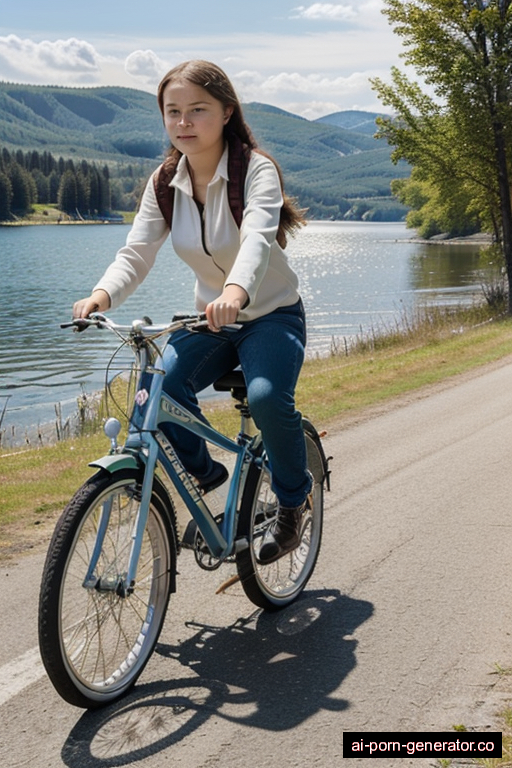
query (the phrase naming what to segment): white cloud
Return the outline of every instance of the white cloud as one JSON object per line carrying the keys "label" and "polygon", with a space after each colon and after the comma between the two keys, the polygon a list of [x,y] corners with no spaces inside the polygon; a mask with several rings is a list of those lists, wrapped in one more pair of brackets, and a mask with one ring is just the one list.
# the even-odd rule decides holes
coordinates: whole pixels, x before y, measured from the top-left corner
{"label": "white cloud", "polygon": [[290,101],[284,106],[280,107],[295,115],[298,115],[308,120],[314,120],[320,117],[340,111],[340,107],[339,103],[326,101],[319,101],[311,99],[307,103],[301,102],[296,102]]}
{"label": "white cloud", "polygon": [[296,13],[292,18],[303,18],[309,20],[313,20],[344,21],[355,18],[357,15],[354,9],[351,5],[346,5],[326,3],[315,3],[309,6],[300,6],[293,9]]}
{"label": "white cloud", "polygon": [[375,71],[369,72],[355,72],[347,76],[331,77],[319,74],[304,75],[297,72],[282,72],[274,75],[266,76],[254,70],[235,73],[232,78],[241,99],[245,102],[254,101],[271,104],[309,119],[345,109],[368,109],[372,111],[379,109],[374,96],[368,97],[369,86],[368,81],[369,77],[384,73]]}
{"label": "white cloud", "polygon": [[296,72],[292,73],[283,72],[267,78],[264,87],[269,93],[292,92],[307,94],[321,94],[342,95],[361,86],[367,82],[368,78],[366,74],[356,72],[347,77],[338,77],[332,78],[325,76],[315,74],[307,75],[302,75]]}
{"label": "white cloud", "polygon": [[308,34],[293,34],[285,30],[266,35],[246,32],[234,38],[229,35],[201,35],[185,37],[96,37],[89,42],[77,39],[36,41],[12,35],[0,38],[0,79],[26,83],[61,85],[115,85],[138,88],[154,93],[161,78],[174,64],[192,58],[204,58],[220,63],[232,79],[243,102],[256,101],[273,105],[308,118],[346,109],[363,109],[378,111],[377,100],[369,85],[369,77],[388,79],[390,66],[399,63],[400,39],[395,36],[380,14],[381,0],[367,0],[350,5],[349,0],[342,4],[319,3],[315,6],[354,9],[359,18],[348,29],[334,22],[321,32],[314,21],[310,21]]}
{"label": "white cloud", "polygon": [[125,71],[132,77],[139,80],[146,85],[152,86],[157,84],[170,67],[151,50],[138,50],[131,53],[125,60]]}
{"label": "white cloud", "polygon": [[73,38],[63,40],[35,42],[29,39],[22,39],[14,34],[0,38],[0,73],[2,78],[40,83],[56,81],[60,83],[79,82],[94,82],[99,78],[102,58],[91,43]]}

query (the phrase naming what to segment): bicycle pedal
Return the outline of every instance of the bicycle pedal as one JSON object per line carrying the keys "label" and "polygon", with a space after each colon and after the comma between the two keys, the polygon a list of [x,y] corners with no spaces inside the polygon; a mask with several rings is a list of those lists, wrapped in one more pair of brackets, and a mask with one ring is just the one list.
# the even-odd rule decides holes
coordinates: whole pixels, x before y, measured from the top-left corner
{"label": "bicycle pedal", "polygon": [[212,555],[206,547],[204,549],[196,548],[194,550],[194,554],[197,565],[202,569],[208,571],[212,571],[217,569],[221,566],[224,561]]}

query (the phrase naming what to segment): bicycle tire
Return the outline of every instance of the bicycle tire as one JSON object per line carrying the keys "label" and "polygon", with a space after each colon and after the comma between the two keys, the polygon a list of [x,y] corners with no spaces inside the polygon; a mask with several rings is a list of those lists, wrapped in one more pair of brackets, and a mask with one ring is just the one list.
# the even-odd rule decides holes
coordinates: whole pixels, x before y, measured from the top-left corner
{"label": "bicycle tire", "polygon": [[321,544],[323,517],[324,482],[327,476],[327,462],[317,432],[305,418],[303,424],[306,442],[308,468],[313,478],[311,497],[312,504],[299,547],[273,563],[266,565],[258,563],[257,556],[265,530],[275,518],[278,505],[277,499],[270,486],[270,476],[268,470],[255,464],[250,467],[241,502],[238,530],[238,538],[247,538],[249,546],[236,554],[236,562],[238,575],[246,595],[256,605],[268,611],[277,611],[295,601],[304,589],[314,570]]}
{"label": "bicycle tire", "polygon": [[102,470],[81,487],[67,506],[57,524],[49,547],[42,577],[39,605],[39,646],[44,666],[57,692],[70,704],[89,709],[100,707],[122,696],[134,685],[152,654],[163,624],[170,594],[174,590],[177,556],[174,511],[168,495],[161,482],[155,477],[149,513],[134,589],[124,598],[114,590],[83,586],[103,504],[112,502],[109,524],[94,576],[116,578],[125,574],[131,545],[131,536],[139,505],[139,492],[143,473],[132,470],[122,470],[109,474]]}

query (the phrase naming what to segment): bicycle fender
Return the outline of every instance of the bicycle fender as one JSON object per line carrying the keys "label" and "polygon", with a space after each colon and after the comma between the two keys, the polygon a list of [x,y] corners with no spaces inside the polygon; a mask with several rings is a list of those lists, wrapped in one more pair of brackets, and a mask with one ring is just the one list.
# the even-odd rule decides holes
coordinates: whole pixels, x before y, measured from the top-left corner
{"label": "bicycle fender", "polygon": [[321,458],[323,475],[322,483],[324,481],[327,491],[331,491],[330,484],[330,476],[331,472],[329,468],[329,462],[332,460],[333,456],[326,457],[320,437],[316,429],[313,425],[307,418],[303,418],[302,422],[304,430],[314,442],[318,449]]}
{"label": "bicycle fender", "polygon": [[126,453],[124,454],[118,454],[106,455],[94,461],[89,463],[89,466],[103,469],[110,473],[123,469],[139,469],[140,466],[135,456]]}

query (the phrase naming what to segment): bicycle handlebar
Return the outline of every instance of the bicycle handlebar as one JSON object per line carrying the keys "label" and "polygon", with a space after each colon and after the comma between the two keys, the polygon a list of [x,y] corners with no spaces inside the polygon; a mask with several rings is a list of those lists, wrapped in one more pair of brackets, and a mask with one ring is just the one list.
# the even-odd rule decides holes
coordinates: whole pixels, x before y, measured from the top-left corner
{"label": "bicycle handlebar", "polygon": [[[177,313],[172,319],[170,323],[156,325],[147,317],[133,321],[131,325],[122,325],[114,322],[104,314],[94,311],[88,318],[75,318],[68,322],[59,324],[62,329],[72,328],[77,332],[82,332],[92,326],[108,329],[119,335],[139,336],[156,339],[160,336],[172,333],[180,328],[187,327],[193,330],[206,330],[208,326],[205,313],[193,314]],[[234,329],[242,327],[236,323],[224,327]]]}

